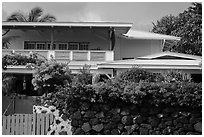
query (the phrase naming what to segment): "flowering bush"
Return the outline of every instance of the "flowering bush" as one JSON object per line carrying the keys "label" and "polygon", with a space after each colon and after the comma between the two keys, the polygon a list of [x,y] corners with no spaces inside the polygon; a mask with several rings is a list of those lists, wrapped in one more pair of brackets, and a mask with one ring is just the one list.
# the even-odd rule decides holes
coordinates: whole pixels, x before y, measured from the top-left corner
{"label": "flowering bush", "polygon": [[25,65],[32,64],[39,65],[43,62],[45,61],[41,59],[38,59],[38,58],[37,54],[33,53],[35,54],[30,54],[30,56],[27,56],[15,53],[11,53],[13,54],[8,54],[4,56],[3,55],[2,62],[2,68],[5,69],[6,69],[8,65]]}
{"label": "flowering bush", "polygon": [[56,88],[56,86],[60,86],[58,85],[64,86],[67,84],[72,82],[72,79],[71,72],[68,67],[68,64],[61,64],[54,61],[48,61],[41,64],[41,65],[37,67],[33,75],[32,83],[34,87],[34,90],[37,90],[45,93],[54,92]]}

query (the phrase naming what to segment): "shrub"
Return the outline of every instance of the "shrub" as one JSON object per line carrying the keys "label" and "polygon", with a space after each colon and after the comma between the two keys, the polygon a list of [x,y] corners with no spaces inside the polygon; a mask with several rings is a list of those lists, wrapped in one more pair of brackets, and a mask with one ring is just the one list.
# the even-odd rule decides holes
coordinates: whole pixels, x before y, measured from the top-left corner
{"label": "shrub", "polygon": [[54,61],[50,61],[43,63],[39,66],[36,69],[33,75],[32,83],[34,87],[34,90],[37,90],[43,92],[43,93],[48,92],[53,92],[56,88],[56,86],[60,86],[58,85],[64,86],[67,84],[72,82],[72,79],[71,72],[68,67],[68,64],[61,64]]}
{"label": "shrub", "polygon": [[144,69],[134,67],[120,74],[117,77],[122,80],[134,82],[138,83],[139,82],[142,80],[143,81],[150,82],[154,82],[160,80],[160,78],[159,74],[155,74],[144,70]]}
{"label": "shrub", "polygon": [[[137,80],[134,76],[132,80],[127,78],[126,80],[119,78],[121,77],[116,77],[105,82],[101,82],[93,84],[93,85],[81,83],[70,83],[65,86],[61,86],[54,92],[44,100],[42,100],[42,103],[47,101],[45,100],[50,100],[49,103],[58,107],[64,111],[71,109],[72,105],[76,105],[80,102],[88,101],[89,102],[112,104],[116,103],[130,103],[141,106],[145,105],[154,106],[175,106],[175,107],[179,106],[193,108],[200,108],[202,105],[202,83],[196,83],[179,80],[172,82],[165,81],[153,82],[146,81],[134,82]],[[141,73],[144,74],[147,72],[142,71],[145,73]],[[141,72],[141,70],[138,71]],[[149,77],[149,72],[148,75]]]}
{"label": "shrub", "polygon": [[88,84],[92,84],[92,74],[90,72],[90,66],[88,65],[84,65],[82,69],[80,69],[80,73],[77,74],[74,78],[73,83],[79,83],[87,85]]}
{"label": "shrub", "polygon": [[181,72],[183,71],[175,70],[168,70],[160,74],[163,76],[163,81],[168,82],[177,82],[186,81],[187,82],[192,80],[188,77],[188,74]]}
{"label": "shrub", "polygon": [[27,56],[15,53],[11,53],[13,54],[8,54],[4,56],[3,55],[2,62],[2,68],[5,69],[6,69],[8,65],[25,65],[32,64],[39,65],[43,62],[44,62],[43,60],[38,58],[37,54],[33,53],[34,54],[30,54],[30,56]]}

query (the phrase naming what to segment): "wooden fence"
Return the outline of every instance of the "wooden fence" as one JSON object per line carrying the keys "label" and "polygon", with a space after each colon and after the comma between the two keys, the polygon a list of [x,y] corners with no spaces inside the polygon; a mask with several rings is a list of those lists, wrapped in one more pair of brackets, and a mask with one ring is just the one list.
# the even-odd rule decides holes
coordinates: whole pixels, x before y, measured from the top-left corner
{"label": "wooden fence", "polygon": [[54,118],[54,115],[52,114],[39,114],[33,113],[35,114],[17,114],[5,116],[2,117],[3,124],[2,129],[2,134],[5,135],[46,135],[49,127],[53,122]]}

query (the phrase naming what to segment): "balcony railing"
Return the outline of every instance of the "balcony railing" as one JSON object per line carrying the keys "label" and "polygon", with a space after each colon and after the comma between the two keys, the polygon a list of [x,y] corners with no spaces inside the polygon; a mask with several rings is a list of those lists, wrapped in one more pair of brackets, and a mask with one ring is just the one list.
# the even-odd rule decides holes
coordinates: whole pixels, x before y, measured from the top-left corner
{"label": "balcony railing", "polygon": [[74,61],[113,61],[114,59],[114,52],[112,51],[93,50],[88,50],[90,51],[84,50],[81,51],[77,50],[26,50],[14,49],[16,50],[8,49],[3,49],[2,51],[2,55],[8,54],[12,52],[18,53],[24,55],[29,55],[32,51],[32,53],[36,53],[38,54],[40,58],[44,58],[49,59],[52,57],[58,61],[69,61],[67,60]]}

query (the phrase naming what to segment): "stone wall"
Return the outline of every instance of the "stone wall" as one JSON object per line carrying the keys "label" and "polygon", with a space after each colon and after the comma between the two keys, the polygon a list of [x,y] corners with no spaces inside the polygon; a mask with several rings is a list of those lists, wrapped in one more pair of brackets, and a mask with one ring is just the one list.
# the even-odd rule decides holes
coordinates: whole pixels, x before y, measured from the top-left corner
{"label": "stone wall", "polygon": [[102,104],[82,102],[76,107],[69,110],[72,112],[71,118],[72,134],[77,135],[111,135],[162,135],[160,134],[169,135],[181,135],[202,134],[202,123],[201,125],[202,118],[201,109],[178,107],[174,107],[162,106],[158,107],[145,105],[141,106],[137,106],[132,104],[122,103],[115,102],[115,103]]}

